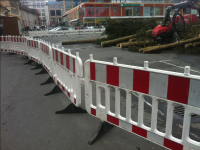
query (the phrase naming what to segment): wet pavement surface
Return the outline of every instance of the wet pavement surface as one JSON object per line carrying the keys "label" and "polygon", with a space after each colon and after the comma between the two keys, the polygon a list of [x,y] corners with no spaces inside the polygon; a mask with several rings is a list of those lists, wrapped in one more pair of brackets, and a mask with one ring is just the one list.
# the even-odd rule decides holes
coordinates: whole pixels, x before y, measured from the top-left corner
{"label": "wet pavement surface", "polygon": [[[94,135],[99,125],[100,120],[88,114],[67,114],[61,115],[55,114],[55,111],[63,109],[70,104],[70,101],[63,92],[52,95],[44,96],[44,94],[50,92],[55,85],[54,83],[45,85],[41,85],[49,76],[48,74],[34,75],[41,70],[29,70],[35,66],[27,65],[22,65],[29,60],[23,58],[20,54],[8,55],[5,53],[1,53],[1,149],[4,150],[46,150],[58,150],[65,149],[69,150],[80,149],[114,149],[119,150],[123,149],[144,150],[164,150],[165,148],[144,139],[117,127],[115,127],[108,132],[91,146],[87,144],[88,140]],[[152,68],[184,73],[184,66],[191,66],[191,74],[200,75],[200,55],[178,54],[174,53],[146,54],[129,52],[127,49],[122,49],[114,47],[110,47],[102,48],[97,45],[87,43],[85,44],[64,45],[65,50],[71,49],[73,55],[78,51],[83,63],[89,58],[89,54],[93,54],[94,59],[111,62],[113,61],[113,57],[118,57],[118,63],[139,66],[143,66],[144,61],[149,61],[149,67]],[[41,38],[61,47],[60,41],[90,39],[98,38],[101,34],[94,34],[96,35],[78,36],[43,37]],[[166,109],[167,107],[165,102],[161,101],[159,102],[158,121],[158,131],[165,132]],[[200,140],[200,117],[192,118],[190,137],[191,138],[199,142]],[[181,138],[182,125],[183,119],[180,115],[174,114],[173,123],[173,137]],[[146,96],[144,109],[145,115],[145,125],[150,127],[151,119],[151,98]],[[137,113],[138,107],[137,93],[132,95],[132,120],[137,121]],[[120,101],[121,115],[125,117],[125,99],[126,95],[125,91],[121,90]],[[111,86],[111,106],[115,103],[114,90]],[[84,88],[82,89],[83,102],[81,107],[84,108]],[[102,103],[106,103],[102,100],[105,96],[104,92],[101,93]],[[111,107],[111,111],[115,112],[114,107]],[[93,93],[95,93],[95,88],[93,88]],[[95,99],[93,99],[94,105],[95,103]]]}

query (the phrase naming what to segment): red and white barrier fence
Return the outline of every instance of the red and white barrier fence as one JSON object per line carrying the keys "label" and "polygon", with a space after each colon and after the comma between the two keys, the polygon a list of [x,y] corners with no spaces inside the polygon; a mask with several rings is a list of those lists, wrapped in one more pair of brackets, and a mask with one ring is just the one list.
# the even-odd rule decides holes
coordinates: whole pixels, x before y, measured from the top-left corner
{"label": "red and white barrier fence", "polygon": [[[85,79],[85,106],[88,113],[102,120],[110,123],[114,125],[127,130],[147,139],[148,139],[173,150],[188,150],[192,149],[196,150],[200,148],[200,142],[192,140],[189,136],[191,114],[200,115],[200,76],[190,75],[190,68],[185,66],[185,74],[155,69],[150,69],[148,66],[148,62],[144,62],[144,67],[133,66],[118,64],[116,57],[112,63],[94,60],[92,55],[90,55],[90,59],[86,61],[84,66],[85,72],[84,71]],[[182,135],[181,140],[172,136],[172,124],[174,108],[175,104],[180,104],[185,108]],[[157,123],[158,101],[161,100],[167,102],[167,110],[166,129],[165,133],[161,132],[157,130]],[[151,126],[149,127],[144,124],[144,96],[146,95],[152,98],[152,105]],[[137,122],[131,119],[131,95],[134,94],[138,97],[138,120]],[[120,113],[120,90],[122,89],[126,91],[126,117],[123,117]],[[110,111],[111,106],[110,104],[111,100],[110,95],[110,87],[115,88],[115,113]],[[92,101],[92,82],[96,82],[96,107]],[[105,107],[101,103],[101,95],[100,88],[104,88],[105,92]]]}
{"label": "red and white barrier fence", "polygon": [[[85,106],[88,113],[102,120],[131,132],[144,138],[152,141],[158,144],[173,150],[200,150],[200,142],[191,139],[189,135],[190,130],[191,116],[194,115],[200,115],[200,76],[190,74],[190,67],[186,65],[184,73],[180,73],[154,69],[149,68],[147,60],[144,63],[144,67],[140,67],[120,64],[117,63],[117,58],[114,58],[113,63],[106,62],[102,61],[94,60],[92,55],[90,55],[90,59],[85,62],[83,75],[83,64],[78,52],[74,55],[72,54],[70,49],[65,53],[64,48],[60,49],[43,40],[38,40],[28,37],[4,36],[0,37],[1,45],[1,51],[6,52],[10,52],[24,55],[28,55],[29,58],[42,65],[47,71],[59,87],[78,108],[81,104],[81,84],[84,84],[85,88]],[[182,131],[182,137],[179,139],[173,136],[172,132],[174,108],[177,104],[182,106],[185,110]],[[165,132],[159,131],[157,126],[158,120],[158,104],[160,100],[165,102],[167,105]],[[151,126],[144,125],[144,110],[145,96],[151,97],[152,101]],[[131,97],[133,93],[138,99],[138,111],[137,109],[138,120],[136,121],[132,119],[131,106],[132,101]],[[120,90],[124,90],[126,94],[125,103],[125,116],[121,116],[120,97]],[[111,87],[115,89],[115,104],[111,104],[110,91]],[[92,90],[94,89],[92,86],[92,82],[96,82],[96,106],[92,101],[94,96]],[[105,105],[102,105],[101,100],[101,93],[100,88],[105,89]],[[111,112],[111,107],[115,107],[115,113]]]}
{"label": "red and white barrier fence", "polygon": [[64,48],[60,49],[58,47],[54,47],[54,45],[52,45],[52,52],[53,60],[52,64],[53,74],[53,78],[55,82],[62,90],[68,97],[76,106],[80,106],[81,102],[81,82],[80,78],[83,77],[83,68],[82,61],[79,56],[79,54],[77,51],[76,56],[72,55],[70,50],[67,52],[64,51]]}
{"label": "red and white barrier fence", "polygon": [[15,53],[23,55],[27,55],[26,48],[26,37],[22,36],[23,37],[17,36],[2,36],[0,37],[1,45],[1,51],[4,52],[8,52]]}

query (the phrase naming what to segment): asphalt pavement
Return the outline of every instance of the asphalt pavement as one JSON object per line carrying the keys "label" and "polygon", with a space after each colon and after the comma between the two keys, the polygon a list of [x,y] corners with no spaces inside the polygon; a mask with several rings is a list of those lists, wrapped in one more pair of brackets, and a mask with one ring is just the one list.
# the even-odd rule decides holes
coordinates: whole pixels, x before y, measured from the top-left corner
{"label": "asphalt pavement", "polygon": [[[8,55],[5,53],[1,53],[1,149],[4,150],[60,150],[66,149],[67,150],[93,149],[98,150],[104,149],[115,150],[127,149],[138,150],[165,150],[165,148],[124,130],[117,127],[113,128],[92,145],[88,145],[88,141],[95,133],[99,125],[100,120],[88,114],[55,114],[55,111],[61,110],[70,104],[70,101],[63,92],[47,96],[43,94],[50,92],[55,85],[54,83],[45,85],[41,85],[49,76],[48,74],[34,75],[40,70],[29,70],[35,66],[27,65],[22,64],[28,61],[18,54]],[[113,57],[118,57],[118,63],[139,66],[143,66],[144,61],[149,61],[149,67],[152,68],[184,73],[184,66],[191,66],[191,74],[200,75],[200,55],[181,54],[177,54],[172,51],[168,51],[157,54],[146,54],[130,52],[126,49],[122,49],[115,47],[110,47],[102,48],[99,46],[89,43],[85,44],[76,44],[63,46],[66,50],[71,48],[72,54],[79,52],[81,58],[84,63],[89,57],[89,54],[93,54],[94,59],[111,62],[113,61]],[[92,39],[100,37],[100,34],[89,35],[48,37],[43,37],[41,38],[61,47],[61,41],[85,39]],[[190,134],[195,140],[200,141],[200,123],[199,118],[196,118],[194,126],[196,129]],[[181,118],[176,116],[177,122],[181,123]],[[84,95],[84,90],[82,87],[82,95]],[[84,97],[82,107],[84,109]],[[175,124],[178,129],[179,124]],[[179,136],[180,132],[175,134]]]}

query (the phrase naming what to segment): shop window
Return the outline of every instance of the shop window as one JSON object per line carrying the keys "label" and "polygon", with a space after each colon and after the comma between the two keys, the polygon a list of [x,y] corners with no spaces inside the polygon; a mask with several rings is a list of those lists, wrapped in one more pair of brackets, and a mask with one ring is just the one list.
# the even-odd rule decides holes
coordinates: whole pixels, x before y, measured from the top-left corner
{"label": "shop window", "polygon": [[133,16],[140,16],[140,7],[134,7],[133,10]]}
{"label": "shop window", "polygon": [[88,17],[96,17],[109,16],[109,8],[104,8],[98,7],[96,8],[85,8],[86,14],[85,16]]}
{"label": "shop window", "polygon": [[55,10],[50,10],[50,12],[51,16],[55,16]]}
{"label": "shop window", "polygon": [[191,8],[186,8],[186,10],[185,14],[191,14]]}
{"label": "shop window", "polygon": [[153,16],[153,7],[144,7],[144,16]]}
{"label": "shop window", "polygon": [[126,16],[132,16],[132,7],[127,7],[125,8]]}
{"label": "shop window", "polygon": [[161,8],[159,7],[155,7],[155,16],[161,15]]}
{"label": "shop window", "polygon": [[191,14],[198,14],[198,11],[196,9],[192,9]]}

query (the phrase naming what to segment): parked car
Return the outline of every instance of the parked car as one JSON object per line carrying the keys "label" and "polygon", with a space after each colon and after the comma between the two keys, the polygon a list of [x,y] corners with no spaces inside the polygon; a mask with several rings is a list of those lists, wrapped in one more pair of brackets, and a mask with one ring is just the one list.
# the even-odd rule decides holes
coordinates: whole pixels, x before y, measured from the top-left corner
{"label": "parked car", "polygon": [[87,28],[89,29],[99,29],[99,26],[91,26],[89,27]]}
{"label": "parked car", "polygon": [[59,31],[70,30],[66,27],[59,27],[54,30],[55,31]]}
{"label": "parked car", "polygon": [[36,26],[36,30],[40,30],[40,26]]}

